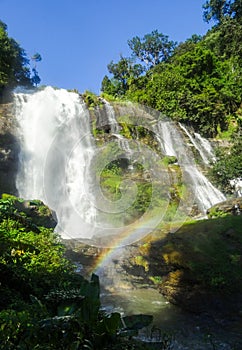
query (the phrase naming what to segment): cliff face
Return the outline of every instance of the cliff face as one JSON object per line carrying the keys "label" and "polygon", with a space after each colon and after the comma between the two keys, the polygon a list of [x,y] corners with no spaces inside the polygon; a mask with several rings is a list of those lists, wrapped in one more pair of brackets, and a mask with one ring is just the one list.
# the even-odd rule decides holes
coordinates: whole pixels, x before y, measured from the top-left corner
{"label": "cliff face", "polygon": [[13,114],[13,106],[11,102],[7,104],[1,104],[0,107],[0,195],[3,193],[17,194],[16,183],[15,185],[18,166],[18,161],[19,147],[18,142],[16,136],[16,121]]}

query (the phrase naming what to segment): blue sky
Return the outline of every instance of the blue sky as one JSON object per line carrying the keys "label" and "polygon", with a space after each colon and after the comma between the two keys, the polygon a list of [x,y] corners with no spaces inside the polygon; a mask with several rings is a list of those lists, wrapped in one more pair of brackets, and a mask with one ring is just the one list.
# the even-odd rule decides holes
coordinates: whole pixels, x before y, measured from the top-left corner
{"label": "blue sky", "polygon": [[126,41],[137,35],[141,37],[155,29],[164,34],[168,35],[170,39],[179,42],[186,40],[194,33],[204,35],[210,27],[202,19],[202,6],[206,0],[62,0],[0,0],[0,19],[8,25],[8,32],[25,50],[30,57],[37,51],[42,55],[42,61],[38,65],[37,69],[41,78],[41,84],[55,86],[70,89],[76,88],[81,92],[88,90],[98,93],[100,89],[102,79],[107,72],[107,65],[111,60],[118,61],[121,53],[124,56],[129,56],[130,52]]}

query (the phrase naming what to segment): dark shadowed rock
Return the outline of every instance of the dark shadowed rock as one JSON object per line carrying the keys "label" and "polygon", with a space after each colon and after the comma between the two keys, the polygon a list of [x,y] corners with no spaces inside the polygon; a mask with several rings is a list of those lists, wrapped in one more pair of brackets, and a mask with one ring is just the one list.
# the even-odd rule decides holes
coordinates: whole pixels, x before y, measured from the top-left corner
{"label": "dark shadowed rock", "polygon": [[11,103],[0,105],[0,195],[3,193],[17,194],[16,183],[16,177],[18,169],[18,164],[19,144],[16,135],[16,122],[12,110],[13,107]]}

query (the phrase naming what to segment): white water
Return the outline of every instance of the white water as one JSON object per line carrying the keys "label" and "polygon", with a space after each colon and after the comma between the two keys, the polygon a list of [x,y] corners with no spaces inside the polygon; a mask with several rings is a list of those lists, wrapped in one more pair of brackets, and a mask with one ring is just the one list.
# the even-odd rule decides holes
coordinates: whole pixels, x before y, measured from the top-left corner
{"label": "white water", "polygon": [[107,118],[108,124],[111,128],[111,133],[114,134],[119,132],[120,128],[118,123],[117,122],[114,109],[113,108],[109,102],[104,99],[102,99],[104,106]]}
{"label": "white water", "polygon": [[119,134],[114,133],[113,136],[115,136],[117,138],[119,147],[125,152],[127,156],[130,156],[132,153],[132,149],[130,148],[129,141],[123,136]]}
{"label": "white water", "polygon": [[198,133],[194,132],[195,139],[199,142],[200,146],[204,151],[208,158],[207,158],[209,162],[215,162],[216,160],[215,154],[213,148],[211,144],[208,140],[204,138]]}
{"label": "white water", "polygon": [[[174,148],[174,144],[173,140],[175,139],[174,131],[175,133],[177,131],[169,126],[171,125],[169,121],[159,121],[156,127],[155,128],[155,133],[156,135],[158,130],[158,139],[160,142],[161,149],[164,153],[165,155],[172,156],[176,156],[177,154],[176,150]],[[157,128],[157,132],[156,130]]]}
{"label": "white water", "polygon": [[[16,116],[19,124],[21,144],[19,171],[16,184],[20,196],[25,198],[42,200],[57,213],[58,225],[56,229],[63,237],[80,238],[102,237],[103,234],[121,235],[118,229],[114,232],[114,228],[110,223],[110,219],[117,213],[123,213],[121,219],[125,217],[126,209],[130,207],[136,197],[137,188],[129,182],[123,185],[124,191],[120,200],[114,202],[105,198],[98,182],[98,174],[93,174],[92,170],[96,170],[94,162],[101,165],[100,173],[107,163],[120,156],[112,156],[116,151],[112,148],[110,160],[104,148],[97,149],[91,136],[89,112],[79,95],[62,89],[58,90],[48,87],[42,90],[32,93],[15,93]],[[191,194],[189,204],[182,203],[191,208],[193,203],[197,204],[200,211],[205,213],[208,208],[226,198],[217,190],[199,170],[196,166],[192,153],[187,146],[182,134],[173,122],[167,120],[158,122],[154,130],[164,154],[176,157],[181,168],[183,181],[190,190]],[[159,181],[159,178],[167,175],[153,170],[160,157],[152,152],[136,140],[128,140],[118,133],[119,128],[113,107],[109,104],[105,103],[106,116],[102,115],[111,124],[111,131],[118,140],[119,147],[124,151],[126,157],[130,159],[131,167],[133,161],[139,161],[153,171],[153,178],[154,188]],[[139,220],[137,237],[147,231],[144,218],[144,224]],[[164,182],[168,187],[169,183],[163,178]],[[153,193],[159,193],[158,189]],[[112,142],[108,145],[112,147]]]}
{"label": "white water", "polygon": [[190,190],[192,194],[192,199],[194,204],[197,204],[198,208],[205,214],[207,209],[216,204],[220,202],[225,200],[226,198],[218,189],[214,187],[211,183],[202,173],[197,167],[192,153],[186,145],[181,134],[176,126],[174,122],[168,121],[160,121],[158,125],[159,129],[161,150],[162,149],[165,155],[174,156],[176,157],[180,166],[182,170],[183,176],[183,182],[190,186]]}
{"label": "white water", "polygon": [[[15,97],[16,115],[19,124],[21,143],[20,166],[17,182],[19,193],[23,198],[32,198],[41,199],[57,212],[58,224],[57,231],[68,238],[73,237],[89,238],[93,232],[89,232],[93,226],[88,224],[96,220],[97,214],[94,195],[96,192],[93,188],[91,169],[91,162],[96,151],[90,131],[90,123],[88,110],[78,95],[64,90],[55,90],[49,87],[41,91],[33,93],[16,93]],[[174,324],[180,325],[186,341],[185,346],[177,346],[173,349],[199,349],[191,344],[191,340],[188,336],[190,331],[196,335],[199,328],[197,318],[187,321],[187,315],[182,316],[177,309],[168,304],[156,291],[145,288],[134,290],[132,285],[128,290],[122,288],[123,280],[119,280],[120,284],[116,288],[119,310],[128,313],[153,313],[158,326],[162,325],[162,331],[169,329],[173,332]],[[191,152],[185,143],[181,133],[172,122],[159,122],[157,133],[164,154],[176,156],[183,173],[183,178],[187,184],[191,183],[194,194],[194,198],[204,210],[216,202],[224,200],[224,196],[214,188],[201,172],[197,169]],[[113,305],[111,312],[115,306],[115,300],[112,289],[110,291],[112,302],[109,298],[109,293],[102,297],[108,305]],[[121,146],[128,152],[133,151],[131,140],[128,144]],[[110,273],[114,272],[112,283],[117,283],[117,272],[115,267]],[[201,333],[201,339],[207,339],[207,330],[205,334]],[[108,260],[107,266],[112,268],[112,264]],[[210,329],[206,321],[206,330]],[[198,347],[203,350],[209,347]],[[186,326],[185,332],[182,325]]]}
{"label": "white water", "polygon": [[215,161],[215,155],[213,151],[212,147],[209,141],[201,136],[200,134],[196,133],[194,133],[194,138],[192,135],[188,130],[183,124],[179,123],[180,128],[184,131],[189,138],[191,142],[198,151],[204,163],[208,165],[209,164]]}
{"label": "white water", "polygon": [[17,188],[21,197],[25,198],[42,200],[56,212],[58,219],[57,231],[64,236],[75,236],[90,237],[89,225],[95,218],[96,212],[89,179],[91,179],[89,166],[95,149],[90,131],[89,113],[84,103],[77,94],[68,92],[64,90],[58,90],[48,87],[43,90],[33,93],[15,93],[16,116],[20,127],[21,148],[20,157],[20,168],[17,178]]}

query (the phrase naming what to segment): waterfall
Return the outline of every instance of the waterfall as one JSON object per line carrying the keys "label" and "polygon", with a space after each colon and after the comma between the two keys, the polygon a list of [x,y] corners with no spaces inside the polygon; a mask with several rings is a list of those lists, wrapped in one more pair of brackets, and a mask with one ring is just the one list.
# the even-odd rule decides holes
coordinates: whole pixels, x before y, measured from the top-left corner
{"label": "waterfall", "polygon": [[113,136],[115,136],[117,138],[118,142],[119,148],[124,151],[128,158],[132,155],[132,149],[130,147],[128,139],[127,139],[123,136],[119,134],[114,133]]}
{"label": "waterfall", "polygon": [[[99,126],[104,126],[112,135],[107,139],[107,143],[101,147],[96,147],[90,128],[91,121],[88,109],[79,95],[65,90],[47,87],[33,92],[15,92],[15,102],[16,116],[19,126],[20,151],[19,162],[19,168],[16,184],[20,197],[31,199],[40,199],[56,212],[58,220],[57,232],[67,238],[76,238],[93,239],[94,244],[102,239],[110,242],[109,236],[122,237],[126,244],[138,239],[152,230],[160,222],[163,214],[156,217],[151,211],[153,206],[159,213],[164,213],[169,202],[169,189],[172,185],[166,169],[160,165],[160,154],[143,144],[141,140],[127,139],[119,134],[120,128],[117,121],[114,108],[107,102],[103,100],[103,105],[94,117],[99,118]],[[187,146],[184,135],[174,122],[167,120],[158,121],[152,116],[139,118],[145,124],[138,124],[134,114],[140,114],[137,108],[137,112],[129,117],[130,123],[134,118],[134,126],[142,126],[153,131],[163,154],[176,157],[182,173],[182,181],[191,194],[188,206],[185,199],[181,201],[184,208],[196,203],[200,211],[205,213],[208,208],[226,198],[215,188],[196,166],[191,149]],[[143,216],[134,219],[133,225],[128,226],[128,231],[125,222],[125,216],[137,197],[137,187],[134,180],[138,178],[135,173],[134,163],[143,165],[145,178],[152,183],[153,189],[152,196],[153,205],[149,206]],[[122,196],[117,200],[113,201],[105,197],[100,185],[102,180],[102,172],[109,163],[120,158],[125,158],[129,159],[127,171],[121,185]],[[126,231],[133,233],[126,238]],[[163,197],[159,202],[161,192]],[[156,207],[161,202],[161,208]]]}
{"label": "waterfall", "polygon": [[216,188],[210,182],[202,173],[197,167],[191,150],[187,146],[184,139],[182,134],[176,126],[174,122],[168,121],[159,121],[158,124],[160,146],[165,155],[172,156],[176,157],[181,168],[183,173],[183,182],[190,186],[190,189],[194,196],[194,203],[196,203],[201,211],[205,213],[208,208],[226,199],[224,195]]}
{"label": "waterfall", "polygon": [[198,151],[204,163],[208,165],[210,162],[215,161],[215,155],[213,151],[212,147],[209,141],[201,136],[200,134],[194,132],[194,138],[185,126],[180,123],[179,124],[180,128],[184,131],[190,140],[193,145]]}
{"label": "waterfall", "polygon": [[99,106],[97,106],[95,111],[96,117],[96,125],[99,129],[104,130],[109,133],[119,133],[120,129],[120,127],[116,119],[116,117],[114,109],[110,103],[104,99],[100,97],[99,100],[103,103]]}
{"label": "waterfall", "polygon": [[208,162],[215,162],[216,160],[215,154],[212,146],[210,142],[199,134],[199,133],[194,132],[195,139],[196,139],[199,144],[201,149],[203,150],[203,154],[205,154]]}
{"label": "waterfall", "polygon": [[178,154],[177,153],[174,148],[174,144],[173,139],[174,141],[176,137],[177,136],[173,134],[176,132],[176,129],[172,127],[171,129],[171,123],[168,121],[159,121],[157,125],[155,126],[154,127],[154,131],[157,136],[158,134],[158,140],[160,144],[161,149],[165,155],[171,156],[175,156]]}
{"label": "waterfall", "polygon": [[109,102],[103,99],[101,100],[104,102],[104,106],[108,121],[108,123],[111,128],[111,133],[118,133],[120,129],[119,124],[117,122],[114,109]]}
{"label": "waterfall", "polygon": [[20,126],[19,130],[21,143],[21,150],[19,160],[19,171],[16,184],[20,197],[32,199],[41,199],[56,212],[58,219],[57,231],[64,236],[72,236],[90,237],[90,224],[95,218],[96,212],[91,187],[90,163],[95,149],[90,130],[89,112],[78,94],[61,89],[56,90],[48,87],[40,91],[29,93],[15,92],[15,99],[16,117]]}

